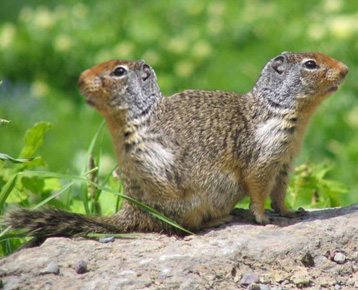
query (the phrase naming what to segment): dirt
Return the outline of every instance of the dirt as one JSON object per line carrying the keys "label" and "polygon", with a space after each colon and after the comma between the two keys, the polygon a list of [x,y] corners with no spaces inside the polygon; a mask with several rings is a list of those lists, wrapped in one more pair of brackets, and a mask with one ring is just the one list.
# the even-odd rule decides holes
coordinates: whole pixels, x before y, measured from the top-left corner
{"label": "dirt", "polygon": [[263,290],[276,289],[358,289],[358,205],[352,205],[348,207],[310,211],[308,216],[292,220],[278,217],[270,213],[273,224],[262,226],[252,223],[249,212],[245,210],[237,211],[240,221],[183,238],[169,237],[163,234],[139,234],[134,238],[107,239],[105,244],[95,240],[84,239],[52,238],[48,239],[39,247],[22,250],[0,260],[0,285],[5,289],[259,289]]}

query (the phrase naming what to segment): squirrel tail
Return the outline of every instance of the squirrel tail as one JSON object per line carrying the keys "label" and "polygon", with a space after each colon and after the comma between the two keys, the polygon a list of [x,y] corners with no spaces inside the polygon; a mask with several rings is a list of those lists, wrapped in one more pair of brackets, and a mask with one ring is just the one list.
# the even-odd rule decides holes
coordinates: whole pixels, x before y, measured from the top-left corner
{"label": "squirrel tail", "polygon": [[2,222],[3,225],[10,226],[15,230],[24,230],[27,235],[44,240],[48,237],[60,237],[83,236],[89,233],[108,234],[136,232],[164,232],[168,234],[183,235],[184,233],[165,223],[159,220],[150,214],[142,210],[128,202],[124,201],[122,208],[117,214],[110,216],[88,216],[80,214],[67,212],[59,209],[51,208],[46,208],[38,210],[32,210],[21,208],[9,211]]}
{"label": "squirrel tail", "polygon": [[53,208],[47,208],[39,210],[31,210],[22,208],[18,208],[11,211],[5,216],[3,223],[6,226],[10,226],[15,230],[19,230],[24,229],[27,235],[42,238],[54,236],[68,237],[73,236],[82,236],[88,233],[116,233],[123,232],[111,222],[111,217],[99,216],[87,216],[79,214],[67,212],[65,211]]}

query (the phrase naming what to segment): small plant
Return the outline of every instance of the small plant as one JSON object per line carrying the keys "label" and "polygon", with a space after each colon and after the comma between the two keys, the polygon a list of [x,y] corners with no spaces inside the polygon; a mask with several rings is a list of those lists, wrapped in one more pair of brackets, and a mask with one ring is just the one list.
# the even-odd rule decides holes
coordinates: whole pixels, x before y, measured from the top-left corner
{"label": "small plant", "polygon": [[[24,140],[24,145],[18,158],[14,158],[4,153],[0,153],[0,212],[2,212],[4,208],[6,199],[8,203],[16,203],[24,206],[29,205],[30,201],[34,199],[37,194],[47,194],[56,189],[61,185],[55,180],[43,181],[37,179],[23,178],[16,183],[16,174],[32,168],[41,166],[45,167],[46,165],[44,161],[41,157],[32,157],[41,146],[43,143],[45,133],[52,128],[52,124],[45,122],[41,122],[36,124],[26,132]],[[15,192],[10,197],[9,194],[11,191]]]}
{"label": "small plant", "polygon": [[[327,208],[340,206],[344,205],[344,199],[347,195],[349,191],[347,186],[340,182],[326,178],[331,169],[331,167],[325,163],[315,164],[305,163],[295,168],[294,172],[291,177],[289,186],[287,190],[286,201],[287,206],[292,209],[297,209],[298,207],[309,208]],[[248,208],[250,200],[247,197],[236,205],[236,208]],[[270,204],[270,200],[266,200],[265,208],[271,208]]]}
{"label": "small plant", "polygon": [[310,164],[304,163],[296,168],[294,176],[292,177],[287,196],[288,201],[291,208],[296,208],[301,205],[305,208],[324,208],[342,206],[344,195],[348,193],[348,188],[344,184],[334,180],[331,180],[326,177],[331,169],[326,163],[316,164]]}
{"label": "small plant", "polygon": [[[4,153],[0,153],[0,213],[3,213],[6,207],[12,204],[17,204],[23,206],[29,206],[36,201],[45,199],[47,197],[55,190],[59,189],[61,185],[58,180],[53,178],[45,180],[37,177],[19,177],[19,174],[32,168],[41,166],[45,167],[45,161],[40,157],[32,157],[41,146],[43,143],[45,133],[52,128],[52,124],[45,122],[41,122],[36,124],[26,132],[24,140],[24,145],[18,158],[14,158]],[[22,243],[19,239],[6,239],[1,241],[0,256],[11,253],[15,249]],[[1,118],[0,124],[5,125],[11,122]]]}

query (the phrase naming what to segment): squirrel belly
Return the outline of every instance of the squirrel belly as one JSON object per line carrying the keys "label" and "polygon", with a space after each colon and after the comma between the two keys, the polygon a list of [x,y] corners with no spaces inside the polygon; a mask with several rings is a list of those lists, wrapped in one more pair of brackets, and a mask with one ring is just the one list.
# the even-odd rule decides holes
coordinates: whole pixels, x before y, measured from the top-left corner
{"label": "squirrel belly", "polygon": [[[266,224],[270,222],[264,212],[265,201],[270,197],[272,208],[282,216],[295,217],[303,213],[287,209],[284,201],[289,180],[289,172],[295,158],[299,153],[302,141],[310,119],[319,104],[337,90],[349,71],[343,63],[319,53],[299,53],[285,52],[270,60],[265,66],[252,90],[245,94],[221,91],[190,90],[164,98],[159,88],[154,70],[143,61],[114,60],[101,64],[83,72],[79,81],[79,87],[87,102],[105,118],[111,133],[126,195],[152,207],[191,231],[197,231],[204,227],[220,225],[231,220],[230,213],[237,202],[247,195],[250,199],[250,207],[257,223]],[[107,217],[90,217],[49,209],[41,211],[18,210],[8,213],[5,222],[15,228],[26,228],[31,235],[40,237],[81,235],[89,232],[106,233],[114,232],[121,233],[136,231],[148,232],[152,231],[176,234],[181,232],[124,200],[123,207],[117,214]]]}

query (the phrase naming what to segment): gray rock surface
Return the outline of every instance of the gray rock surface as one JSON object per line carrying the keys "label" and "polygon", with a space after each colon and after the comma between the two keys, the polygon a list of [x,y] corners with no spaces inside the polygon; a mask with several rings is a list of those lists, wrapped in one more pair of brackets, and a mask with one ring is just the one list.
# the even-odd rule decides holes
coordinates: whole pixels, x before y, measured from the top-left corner
{"label": "gray rock surface", "polygon": [[[311,289],[358,289],[358,204],[349,207],[311,211],[308,216],[292,220],[278,217],[271,213],[273,225],[261,226],[242,221],[202,232],[197,235],[180,238],[157,234],[138,234],[136,238],[117,239],[111,243],[100,243],[94,240],[82,239],[52,238],[45,241],[40,247],[22,250],[0,260],[0,285],[5,289],[226,289],[296,289],[300,288]],[[82,274],[76,271],[79,261],[86,264],[86,270]],[[240,210],[237,215],[250,217],[249,211]],[[58,271],[43,271],[50,266],[58,265]]]}

